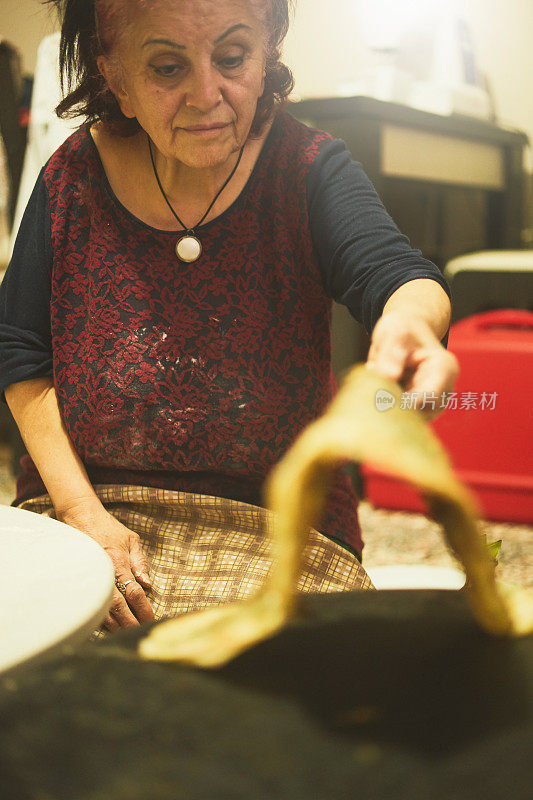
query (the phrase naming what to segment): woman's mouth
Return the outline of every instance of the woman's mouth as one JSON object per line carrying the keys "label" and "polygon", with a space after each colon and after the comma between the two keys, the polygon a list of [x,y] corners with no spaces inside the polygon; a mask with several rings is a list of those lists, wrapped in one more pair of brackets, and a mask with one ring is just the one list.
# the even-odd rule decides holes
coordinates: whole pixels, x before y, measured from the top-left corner
{"label": "woman's mouth", "polygon": [[198,126],[184,127],[183,130],[190,134],[204,136],[213,136],[218,134],[222,130],[229,126],[227,123],[222,123],[209,126]]}

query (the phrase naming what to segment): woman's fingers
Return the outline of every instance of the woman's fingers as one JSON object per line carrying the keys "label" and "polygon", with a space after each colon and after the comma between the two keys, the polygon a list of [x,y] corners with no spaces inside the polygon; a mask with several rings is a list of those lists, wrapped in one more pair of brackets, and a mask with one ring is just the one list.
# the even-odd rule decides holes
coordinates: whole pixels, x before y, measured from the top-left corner
{"label": "woman's fingers", "polygon": [[427,323],[420,318],[406,316],[397,312],[392,312],[378,320],[374,329],[366,365],[383,376],[398,382],[405,393],[412,395],[408,406],[421,410],[427,420],[435,419],[445,408],[448,394],[452,392],[459,372],[458,362],[454,355],[444,348]]}
{"label": "woman's fingers", "polygon": [[454,355],[443,348],[435,348],[421,351],[414,354],[415,368],[413,374],[405,387],[406,391],[416,391],[420,393],[431,392],[439,394],[452,391],[459,373],[458,361]]}
{"label": "woman's fingers", "polygon": [[125,591],[127,604],[139,622],[144,622],[152,620],[154,615],[152,609],[143,589],[136,580],[127,584]]}
{"label": "woman's fingers", "polygon": [[151,582],[148,571],[148,565],[141,545],[140,538],[137,534],[131,534],[129,538],[129,553],[131,569],[135,577],[141,584],[147,588],[151,586]]}
{"label": "woman's fingers", "polygon": [[367,364],[383,376],[395,381],[400,382],[405,370],[408,353],[407,348],[399,344],[391,342],[387,347],[387,341],[383,342],[373,343],[368,353]]}
{"label": "woman's fingers", "polygon": [[130,627],[140,624],[129,607],[124,596],[120,592],[117,588],[113,592],[112,604],[108,616],[103,624],[111,631],[117,630],[122,627]]}
{"label": "woman's fingers", "polygon": [[102,624],[105,628],[111,632],[115,632],[121,629],[119,624],[110,613],[109,613],[105,619]]}
{"label": "woman's fingers", "polygon": [[[125,627],[151,620],[153,616],[153,612],[143,589],[137,581],[131,569],[131,554],[122,548],[109,548],[108,552],[114,564],[116,579],[125,586],[124,595],[116,588],[113,595],[113,603],[110,613],[113,618],[121,627]],[[129,540],[139,539],[136,535],[132,533]]]}
{"label": "woman's fingers", "polygon": [[458,362],[454,355],[440,347],[416,350],[409,361],[410,365],[406,371],[402,385],[403,393],[411,397],[406,404],[410,407],[418,409],[427,421],[431,421],[439,416],[445,408],[449,395],[452,391],[458,374]]}
{"label": "woman's fingers", "polygon": [[118,589],[114,589],[112,604],[108,615],[103,623],[108,630],[115,631],[123,627],[131,627],[137,625],[141,622],[149,621],[153,619],[153,612],[151,607],[142,588],[133,578],[130,574],[126,573],[117,579],[122,583],[127,583],[124,596]]}

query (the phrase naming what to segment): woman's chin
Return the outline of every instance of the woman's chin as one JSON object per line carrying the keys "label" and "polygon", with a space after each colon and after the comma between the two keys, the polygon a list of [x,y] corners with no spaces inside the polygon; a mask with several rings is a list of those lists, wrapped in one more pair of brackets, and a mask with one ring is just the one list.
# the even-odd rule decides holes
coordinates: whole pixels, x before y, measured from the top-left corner
{"label": "woman's chin", "polygon": [[198,147],[181,150],[178,158],[182,163],[191,168],[201,169],[221,167],[230,159],[235,152],[238,152],[237,145],[230,147],[227,144],[223,147],[214,143],[209,146],[206,142],[202,147]]}

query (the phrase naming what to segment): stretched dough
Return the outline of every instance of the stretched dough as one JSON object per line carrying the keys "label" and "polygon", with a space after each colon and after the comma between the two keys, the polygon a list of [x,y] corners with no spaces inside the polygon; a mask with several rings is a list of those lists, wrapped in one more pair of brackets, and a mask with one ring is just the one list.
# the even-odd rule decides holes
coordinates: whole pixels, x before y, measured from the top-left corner
{"label": "stretched dough", "polygon": [[[167,621],[154,628],[139,646],[140,654],[145,658],[182,661],[206,667],[220,666],[253,644],[278,630],[293,613],[296,600],[294,588],[299,572],[301,551],[309,528],[315,525],[324,506],[331,472],[341,459],[370,463],[382,471],[411,483],[420,490],[436,520],[442,525],[447,543],[464,567],[468,595],[474,616],[484,629],[493,635],[523,635],[533,631],[533,591],[497,584],[492,561],[477,527],[477,511],[470,495],[454,476],[446,453],[417,410],[401,407],[401,389],[396,384],[361,364],[350,371],[338,393],[322,417],[307,427],[271,473],[266,490],[267,505],[275,512],[273,531],[274,564],[267,582],[253,599],[213,608]],[[375,395],[386,391],[393,398],[386,410],[379,410]]]}

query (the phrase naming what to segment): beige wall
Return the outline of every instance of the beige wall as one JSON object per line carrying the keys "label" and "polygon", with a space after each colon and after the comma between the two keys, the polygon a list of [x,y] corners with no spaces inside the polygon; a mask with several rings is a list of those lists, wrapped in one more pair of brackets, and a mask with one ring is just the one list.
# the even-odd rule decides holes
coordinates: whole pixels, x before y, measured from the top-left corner
{"label": "beige wall", "polygon": [[23,60],[23,71],[32,75],[35,68],[36,54],[39,43],[44,36],[58,29],[55,7],[43,4],[38,0],[0,0],[0,37],[6,39],[18,47],[22,54]]}
{"label": "beige wall", "polygon": [[[480,68],[485,71],[492,87],[498,118],[502,123],[525,131],[533,142],[533,0],[457,0],[457,5],[471,28]],[[358,7],[360,0],[335,0],[330,4],[322,0],[298,0],[296,15],[285,46],[285,59],[293,69],[296,79],[296,89],[300,95],[330,94],[338,84],[350,77],[363,64],[365,47],[358,26]]]}
{"label": "beige wall", "polygon": [[[493,89],[497,113],[501,122],[525,131],[533,142],[533,0],[464,0],[466,16],[471,25],[480,60],[484,65]],[[533,169],[533,162],[529,163]]]}
{"label": "beige wall", "polygon": [[[456,0],[471,26],[479,60],[487,74],[493,88],[496,107],[500,120],[505,124],[524,130],[533,141],[533,0]],[[363,63],[364,49],[356,24],[358,0],[298,0],[296,17],[285,48],[286,61],[294,70],[299,94],[331,93],[340,82],[349,78]],[[41,5],[40,0],[0,0],[0,35],[10,40],[20,48],[23,54],[25,72],[33,72],[38,43],[45,34],[57,28],[54,9]]]}

